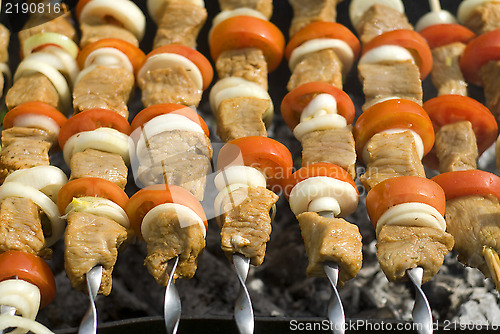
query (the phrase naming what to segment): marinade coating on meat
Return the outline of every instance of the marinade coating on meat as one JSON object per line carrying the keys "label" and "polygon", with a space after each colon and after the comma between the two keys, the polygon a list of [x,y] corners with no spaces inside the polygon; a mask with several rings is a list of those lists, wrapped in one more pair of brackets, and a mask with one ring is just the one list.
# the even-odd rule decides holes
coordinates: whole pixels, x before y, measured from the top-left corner
{"label": "marinade coating on meat", "polygon": [[64,236],[65,248],[64,256],[65,262],[65,270],[70,280],[73,287],[82,291],[87,291],[85,275],[96,265],[102,265],[103,267],[101,284],[98,293],[105,295],[109,295],[112,287],[112,272],[117,259],[119,247],[127,240],[127,230],[121,225],[111,219],[84,212],[70,212],[67,218],[67,225]]}
{"label": "marinade coating on meat", "polygon": [[243,48],[241,49],[233,49],[222,52],[218,58],[215,65],[219,80],[229,77],[238,77],[257,84],[267,91],[268,87],[268,77],[267,62],[262,51],[257,48]]}
{"label": "marinade coating on meat", "polygon": [[490,2],[485,2],[478,6],[470,13],[469,17],[465,20],[464,25],[474,32],[478,36],[487,32],[492,31],[500,27],[500,3],[493,1],[488,1]]}
{"label": "marinade coating on meat", "polygon": [[72,24],[71,13],[67,13],[62,15],[53,11],[50,12],[47,10],[42,13],[32,13],[23,28],[18,34],[20,44],[22,49],[25,40],[34,35],[44,32],[52,32],[64,35],[77,42],[77,34],[74,25]]}
{"label": "marinade coating on meat", "polygon": [[433,63],[433,67],[431,73],[432,82],[438,90],[438,96],[451,94],[467,96],[467,84],[462,73],[459,62],[461,56],[466,46],[464,43],[458,42],[453,43],[437,47],[432,49]]}
{"label": "marinade coating on meat", "polygon": [[271,219],[269,212],[278,199],[278,196],[273,192],[263,187],[247,187],[239,188],[231,192],[223,201],[220,208],[215,208],[221,213],[218,219],[219,224],[221,227],[221,248],[232,262],[232,254],[239,253],[250,259],[251,264],[258,266],[262,264],[264,260],[267,242],[270,240],[271,228]]}
{"label": "marinade coating on meat", "polygon": [[362,16],[357,27],[355,27],[360,37],[360,40],[363,45],[367,43],[375,37],[381,35],[385,32],[402,29],[413,30],[413,26],[409,23],[405,13],[402,13],[388,6],[381,4],[373,4]]}
{"label": "marinade coating on meat", "polygon": [[273,12],[273,4],[272,0],[219,0],[219,4],[221,11],[231,10],[241,8],[250,8],[256,10],[260,12],[268,19],[270,19]]}
{"label": "marinade coating on meat", "polygon": [[313,22],[335,22],[337,18],[337,5],[343,0],[289,0],[289,2],[292,7],[294,13],[289,31],[289,35],[292,36],[302,28]]}
{"label": "marinade coating on meat", "polygon": [[139,42],[133,33],[122,27],[117,26],[112,24],[108,24],[90,25],[85,23],[81,23],[80,26],[81,33],[80,46],[82,49],[86,46],[93,43],[103,39],[113,38],[122,40],[131,44],[137,47],[139,46]]}
{"label": "marinade coating on meat", "polygon": [[471,170],[477,168],[478,150],[475,134],[469,121],[461,121],[443,126],[436,134],[435,143],[434,145],[436,154],[439,160],[439,170],[441,173],[464,170]]}
{"label": "marinade coating on meat", "polygon": [[341,90],[343,87],[342,78],[343,63],[332,49],[325,49],[308,54],[298,63],[294,69],[286,88],[290,91],[303,84],[311,82],[325,82],[335,86]]}
{"label": "marinade coating on meat", "polygon": [[37,72],[38,73],[26,74],[17,79],[7,93],[5,103],[9,110],[21,104],[28,102],[44,102],[57,109],[60,109],[59,105],[60,101],[59,94],[48,77],[42,74]]}
{"label": "marinade coating on meat", "polygon": [[129,114],[127,104],[133,92],[135,79],[134,74],[123,68],[118,68],[103,66],[99,65],[84,76],[81,79],[75,86],[73,93],[73,106],[76,113],[95,108],[111,109],[127,119]]}
{"label": "marinade coating on meat", "polygon": [[381,267],[390,282],[407,281],[406,270],[418,267],[423,267],[423,283],[429,281],[439,270],[444,260],[445,255],[452,250],[454,243],[453,235],[435,228],[428,227],[385,225],[381,229],[377,237],[377,257]]}
{"label": "marinade coating on meat", "polygon": [[500,121],[500,61],[491,61],[481,67],[480,72],[481,78],[483,82],[484,88],[484,92],[486,103],[485,103],[489,110],[490,110],[497,120],[497,122]]}
{"label": "marinade coating on meat", "polygon": [[318,213],[308,212],[297,215],[309,262],[306,272],[308,276],[321,277],[326,277],[323,266],[327,262],[336,262],[339,266],[339,283],[342,285],[347,281],[355,277],[360,270],[362,265],[362,239],[357,226],[348,222],[341,218],[328,218],[319,216]]}

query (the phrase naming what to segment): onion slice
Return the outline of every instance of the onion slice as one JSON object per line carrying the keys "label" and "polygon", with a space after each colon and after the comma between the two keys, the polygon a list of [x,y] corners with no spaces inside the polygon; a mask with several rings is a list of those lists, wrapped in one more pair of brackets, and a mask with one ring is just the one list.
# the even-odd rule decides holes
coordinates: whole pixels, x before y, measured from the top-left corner
{"label": "onion slice", "polygon": [[0,282],[0,305],[7,305],[15,308],[18,314],[22,314],[23,318],[34,320],[39,310],[41,298],[40,289],[35,285],[27,281],[19,279],[9,279],[4,281]]}
{"label": "onion slice", "polygon": [[70,38],[62,34],[51,32],[42,32],[31,36],[24,41],[22,50],[24,58],[32,53],[34,49],[44,45],[56,45],[64,50],[75,59],[78,55],[79,49],[76,43]]}
{"label": "onion slice", "polygon": [[127,215],[125,211],[118,205],[112,201],[104,198],[86,196],[84,197],[73,198],[72,202],[66,207],[65,212],[66,216],[71,212],[85,212],[99,216],[108,218],[123,226],[123,227],[127,229],[131,226]]}
{"label": "onion slice", "polygon": [[15,316],[6,314],[2,314],[0,317],[0,330],[2,331],[8,328],[14,327],[20,329],[25,329],[24,333],[29,331],[30,333],[37,334],[54,334],[54,333],[41,324],[33,320],[20,317],[21,316]]}

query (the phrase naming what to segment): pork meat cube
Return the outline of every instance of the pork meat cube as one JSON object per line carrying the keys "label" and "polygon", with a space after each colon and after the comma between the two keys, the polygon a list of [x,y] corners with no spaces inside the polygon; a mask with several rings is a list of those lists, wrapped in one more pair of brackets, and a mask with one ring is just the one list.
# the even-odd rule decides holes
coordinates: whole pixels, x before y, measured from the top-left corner
{"label": "pork meat cube", "polygon": [[0,154],[0,182],[3,182],[8,175],[17,170],[29,168],[37,166],[48,166],[50,165],[48,153],[51,144],[45,141],[21,138],[16,138],[9,146],[3,146]]}
{"label": "pork meat cube", "polygon": [[6,105],[9,110],[21,104],[34,101],[47,103],[53,107],[59,109],[59,103],[60,101],[58,92],[49,79],[44,75],[40,73],[34,73],[32,74],[25,74],[15,81],[12,87],[8,91],[6,95]]}
{"label": "pork meat cube", "polygon": [[471,170],[477,168],[478,149],[475,134],[469,121],[463,121],[443,126],[436,134],[435,143],[435,148],[436,154],[439,160],[439,171],[442,173],[463,170]]}
{"label": "pork meat cube", "polygon": [[464,50],[466,45],[460,42],[457,42],[437,47],[432,49],[433,63],[433,68],[431,74],[432,81],[434,85],[438,90],[438,95],[446,95],[451,94],[467,96],[467,84],[462,74],[459,62],[461,56]]}
{"label": "pork meat cube", "polygon": [[465,21],[464,25],[474,32],[477,36],[493,30],[500,28],[500,3],[495,1],[487,1],[476,7]]}
{"label": "pork meat cube", "polygon": [[80,24],[80,28],[82,36],[80,42],[80,47],[83,48],[86,46],[102,39],[113,38],[122,40],[131,44],[138,47],[139,46],[139,42],[135,36],[135,35],[126,29],[112,24],[107,24],[91,25],[84,23]]}
{"label": "pork meat cube", "polygon": [[481,77],[484,85],[484,93],[487,107],[492,113],[499,123],[500,119],[500,61],[490,61],[485,65],[481,67],[480,72]]}
{"label": "pork meat cube", "polygon": [[266,90],[268,89],[268,76],[267,63],[263,53],[259,48],[243,48],[241,49],[234,49],[225,51],[221,53],[216,62],[216,69],[219,79],[223,79],[229,77],[239,77],[254,83],[258,84]]}
{"label": "pork meat cube", "polygon": [[336,22],[337,14],[336,6],[343,0],[310,0],[306,1],[302,0],[289,0],[294,13],[289,31],[290,36],[292,36],[302,28],[311,23],[316,22]]}
{"label": "pork meat cube", "polygon": [[272,0],[219,0],[219,3],[221,11],[237,9],[238,8],[250,8],[258,11],[262,13],[268,20],[272,16],[273,10],[273,5]]}

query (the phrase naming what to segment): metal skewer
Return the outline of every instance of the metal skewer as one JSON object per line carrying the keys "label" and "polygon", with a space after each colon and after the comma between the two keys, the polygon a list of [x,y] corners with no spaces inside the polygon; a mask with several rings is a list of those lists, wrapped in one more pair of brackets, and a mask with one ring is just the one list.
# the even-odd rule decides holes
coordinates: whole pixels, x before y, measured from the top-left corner
{"label": "metal skewer", "polygon": [[234,314],[236,323],[240,334],[250,334],[254,333],[254,315],[250,296],[245,283],[247,278],[250,266],[250,259],[240,254],[233,254],[233,264],[240,283],[240,291],[236,300],[234,310]]}
{"label": "metal skewer", "polygon": [[97,265],[90,270],[86,275],[86,278],[90,303],[89,309],[88,309],[81,322],[78,333],[81,334],[97,334],[97,312],[95,304],[95,299],[97,296],[98,291],[101,284],[102,276],[102,265]]}
{"label": "metal skewer", "polygon": [[174,283],[174,278],[175,271],[179,261],[179,257],[177,256],[169,261],[169,265],[172,265],[172,268],[169,274],[169,277],[165,292],[164,307],[164,318],[166,330],[167,334],[176,334],[180,320],[181,314],[181,303],[179,295]]}
{"label": "metal skewer", "polygon": [[[337,286],[339,274],[338,264],[334,262],[326,262],[322,265],[327,276],[332,288],[332,292],[328,307],[328,316],[329,320],[332,325],[332,329],[334,334],[345,334],[345,315],[342,302],[338,291]],[[330,218],[335,218],[333,211],[323,211],[318,213],[321,217]]]}
{"label": "metal skewer", "polygon": [[419,334],[429,334],[433,333],[433,321],[431,309],[429,303],[425,294],[421,288],[423,275],[423,268],[418,267],[411,269],[407,270],[407,274],[409,278],[415,287],[417,293],[416,294],[414,307],[412,313],[414,323],[422,324],[416,328]]}
{"label": "metal skewer", "polygon": [[[5,305],[0,305],[0,315],[5,315],[3,314],[14,316],[16,313],[16,308],[11,306]],[[0,334],[4,334],[4,330],[0,330]]]}
{"label": "metal skewer", "polygon": [[439,0],[429,0],[429,4],[432,12],[437,12],[442,10]]}

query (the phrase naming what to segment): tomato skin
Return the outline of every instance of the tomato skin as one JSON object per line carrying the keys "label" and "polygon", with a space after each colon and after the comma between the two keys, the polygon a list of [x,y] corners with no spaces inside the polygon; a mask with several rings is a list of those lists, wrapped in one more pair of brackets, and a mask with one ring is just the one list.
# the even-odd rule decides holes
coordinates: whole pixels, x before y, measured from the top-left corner
{"label": "tomato skin", "polygon": [[366,197],[366,204],[369,217],[375,229],[380,216],[390,208],[396,205],[411,202],[423,203],[434,207],[440,214],[444,216],[446,203],[445,194],[443,190],[438,183],[423,177],[413,176],[402,176],[387,179],[379,183],[369,191]]}
{"label": "tomato skin", "polygon": [[299,169],[292,174],[284,180],[283,185],[283,189],[284,195],[288,198],[294,186],[300,182],[312,177],[318,177],[322,176],[327,177],[334,178],[338,180],[346,182],[350,184],[355,188],[357,193],[359,194],[358,189],[354,181],[348,172],[341,167],[330,163],[323,162],[319,163],[315,163],[304,166]]}
{"label": "tomato skin", "polygon": [[396,45],[408,49],[414,56],[418,54],[418,59],[415,59],[416,63],[420,70],[420,77],[422,81],[428,76],[432,69],[433,63],[432,53],[426,40],[418,33],[411,30],[401,29],[387,32],[381,35],[375,37],[363,47],[362,54],[363,54],[375,48],[386,45]]}
{"label": "tomato skin", "polygon": [[466,120],[471,122],[476,137],[479,154],[481,154],[497,140],[498,130],[498,126],[494,116],[483,104],[467,96],[455,95],[443,95],[431,99],[425,102],[423,106],[431,119],[435,132],[439,131],[442,126]]}
{"label": "tomato skin", "polygon": [[74,115],[62,126],[58,137],[59,145],[62,149],[69,138],[75,134],[86,131],[92,131],[102,127],[107,127],[115,129],[129,136],[131,132],[131,126],[125,118],[114,111],[106,109],[98,109],[89,109]]}
{"label": "tomato skin", "polygon": [[212,58],[215,62],[221,53],[228,50],[252,47],[261,49],[266,59],[269,73],[273,71],[280,65],[283,55],[285,44],[285,39],[281,31],[275,25],[268,21],[250,16],[237,16],[225,20],[216,25],[213,29],[209,37],[210,50]]}
{"label": "tomato skin", "polygon": [[192,109],[183,105],[175,104],[157,104],[146,108],[139,112],[134,118],[131,124],[131,132],[142,126],[154,118],[161,115],[168,114],[175,114],[184,116],[201,126],[204,132],[207,137],[209,136],[209,129],[203,118],[199,115]]}
{"label": "tomato skin", "polygon": [[105,179],[93,177],[83,177],[85,178],[75,179],[66,183],[60,190],[58,194],[57,203],[60,214],[64,216],[66,207],[72,202],[73,198],[84,197],[88,196],[104,198],[112,201],[124,209],[129,199],[126,193],[117,185]]}
{"label": "tomato skin", "polygon": [[293,160],[290,152],[287,147],[275,140],[267,137],[254,136],[235,139],[230,141],[223,146],[219,152],[217,160],[217,169],[220,170],[231,165],[241,165],[250,166],[261,170],[266,175],[268,186],[274,189],[281,186],[283,181],[292,173],[293,165]]}
{"label": "tomato skin", "polygon": [[127,203],[125,207],[125,210],[130,220],[131,226],[136,234],[142,239],[141,226],[144,216],[152,209],[158,205],[166,203],[174,203],[183,205],[194,211],[203,221],[206,228],[208,228],[208,222],[201,203],[188,191],[181,187],[173,185],[158,184],[143,188],[134,194]]}
{"label": "tomato skin", "polygon": [[77,59],[77,63],[82,70],[87,58],[92,52],[101,48],[113,48],[117,49],[122,52],[127,56],[131,63],[133,67],[134,71],[136,75],[139,70],[144,62],[146,57],[143,51],[134,45],[123,40],[112,38],[108,38],[99,40],[84,47],[79,53]]}
{"label": "tomato skin", "polygon": [[361,47],[359,40],[356,37],[347,27],[335,22],[313,22],[300,29],[291,39],[285,49],[285,55],[287,60],[289,60],[293,50],[302,44],[310,40],[322,38],[335,39],[339,39],[347,43],[351,48],[354,55],[354,59],[358,58],[360,53]]}
{"label": "tomato skin", "polygon": [[424,156],[430,151],[434,143],[435,136],[431,120],[423,108],[415,102],[403,99],[392,99],[374,105],[366,110],[358,119],[354,127],[354,135],[356,143],[356,149],[359,156],[362,156],[362,151],[366,144],[372,136],[384,130],[400,128],[413,130],[420,135],[424,145]]}
{"label": "tomato skin", "polygon": [[500,60],[500,29],[496,29],[481,35],[471,40],[467,45],[460,59],[460,66],[463,74],[466,80],[478,86],[484,86],[480,74],[480,70],[482,66],[486,65],[489,61]]}
{"label": "tomato skin", "polygon": [[13,125],[15,118],[22,115],[31,114],[36,114],[49,117],[57,123],[61,127],[66,123],[67,119],[62,113],[55,108],[45,103],[41,102],[31,102],[27,102],[17,106],[6,113],[3,121],[3,125],[4,129],[13,127]]}
{"label": "tomato skin", "polygon": [[0,281],[8,280],[16,276],[20,279],[31,283],[35,285],[39,288],[41,295],[41,308],[45,307],[53,301],[56,295],[56,283],[52,271],[46,262],[39,256],[29,253],[20,251],[10,250],[0,254]]}
{"label": "tomato skin", "polygon": [[164,53],[172,53],[180,55],[186,58],[195,64],[201,72],[203,80],[203,89],[206,90],[209,86],[213,79],[214,74],[213,69],[208,59],[202,54],[196,50],[192,48],[182,45],[174,44],[170,44],[155,49],[148,54],[145,59],[143,64],[141,64],[141,68],[149,57]]}
{"label": "tomato skin", "polygon": [[460,42],[466,44],[476,36],[471,30],[462,25],[458,24],[436,24],[423,29],[420,33],[426,40],[429,45],[431,49],[442,46],[457,42]]}
{"label": "tomato skin", "polygon": [[283,118],[292,131],[300,122],[300,116],[303,110],[309,103],[313,99],[318,95],[324,93],[332,95],[337,101],[338,114],[346,118],[347,124],[352,124],[355,116],[355,108],[353,103],[349,96],[343,91],[334,86],[324,82],[308,82],[297,87],[286,95],[281,104],[281,111]]}
{"label": "tomato skin", "polygon": [[440,185],[446,194],[446,200],[451,200],[455,198],[472,195],[484,196],[493,195],[500,201],[500,177],[488,172],[480,170],[466,170],[464,171],[458,171],[442,173],[432,178],[432,180]]}
{"label": "tomato skin", "polygon": [[92,0],[79,0],[75,8],[75,14],[77,19],[79,20],[81,13],[82,12],[84,7]]}

